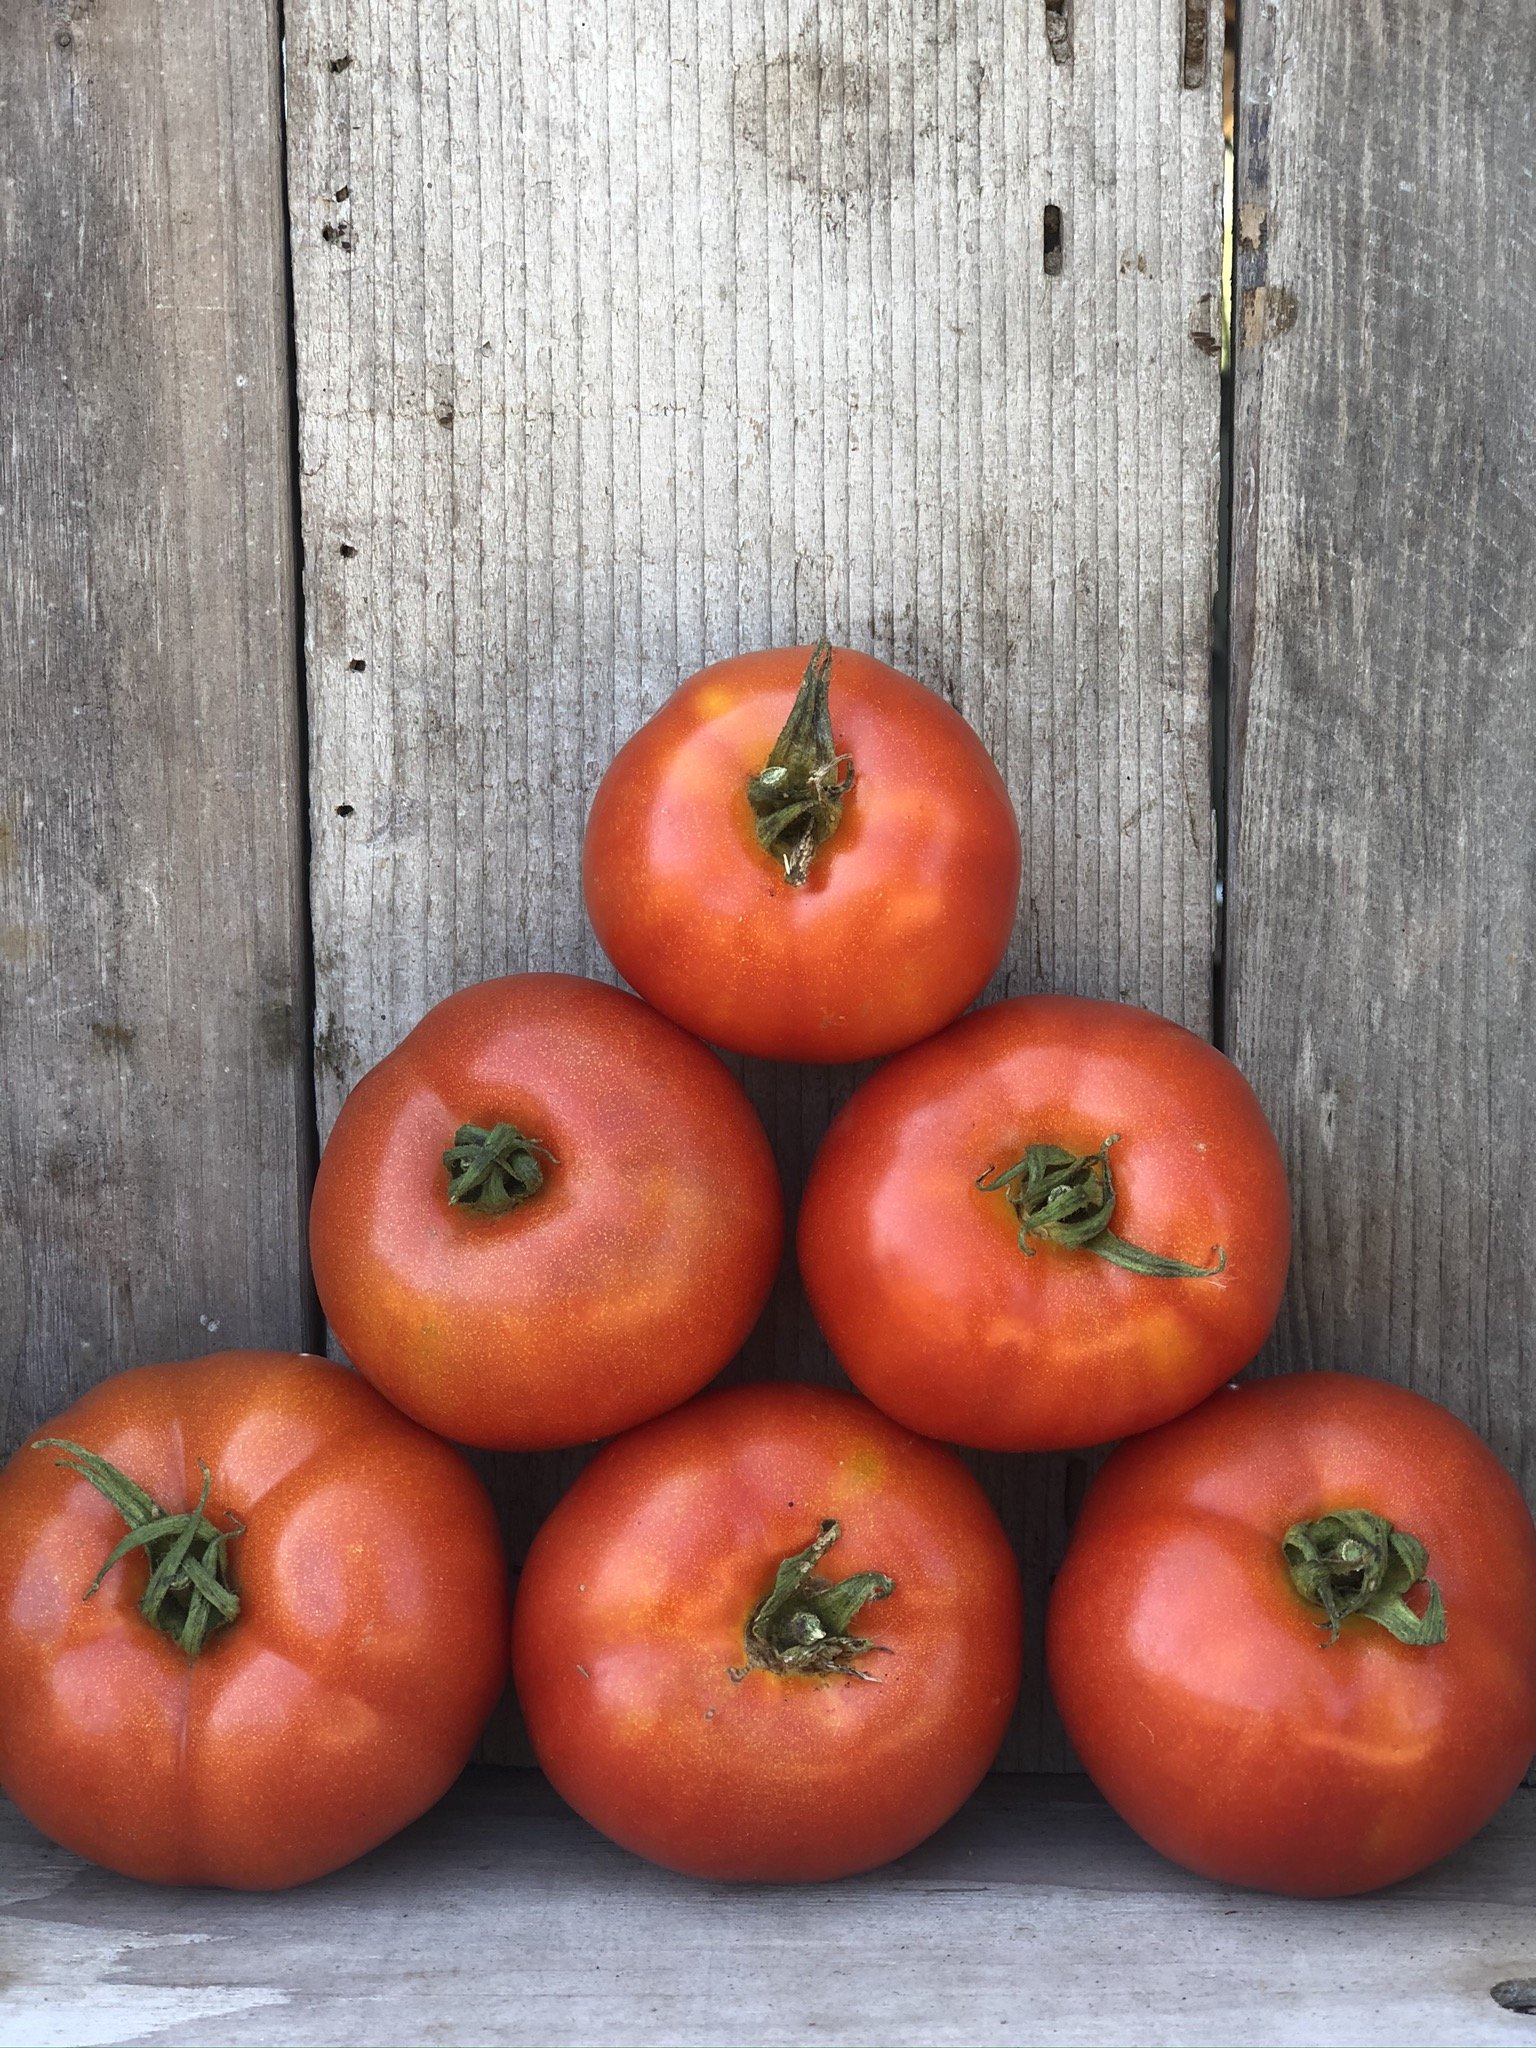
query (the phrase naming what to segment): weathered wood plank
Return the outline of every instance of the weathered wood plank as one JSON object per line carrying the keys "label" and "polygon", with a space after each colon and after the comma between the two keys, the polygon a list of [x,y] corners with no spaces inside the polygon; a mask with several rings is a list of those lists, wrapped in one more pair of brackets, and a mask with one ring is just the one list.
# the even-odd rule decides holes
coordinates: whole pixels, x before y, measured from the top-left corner
{"label": "weathered wood plank", "polygon": [[3,0],[0,94],[0,500],[8,599],[0,609],[0,1073],[0,1434],[8,1445],[86,1384],[121,1365],[239,1342],[299,1343],[307,1333],[302,1230],[311,1125],[296,733],[298,725],[276,6],[35,4]]}
{"label": "weathered wood plank", "polygon": [[[1192,310],[1219,287],[1220,68],[1184,87],[1185,0],[1113,0],[1075,10],[1069,63],[1053,57],[1044,7],[914,0],[622,0],[591,10],[567,0],[290,0],[288,91],[311,709],[319,1092],[322,1129],[359,1073],[454,985],[511,968],[605,969],[581,913],[578,853],[587,800],[615,747],[696,666],[743,647],[832,635],[878,652],[948,693],[985,735],[1019,803],[1029,870],[1020,924],[998,991],[1047,986],[1132,997],[1205,1029],[1212,985],[1207,661],[1217,478],[1217,364],[1189,339]],[[793,1196],[850,1074],[763,1068],[748,1072]],[[1064,1465],[984,1467],[1025,1554],[1037,1623],[1045,1574],[1064,1537]],[[740,1370],[831,1371],[790,1270]],[[573,1467],[569,1458],[501,1468],[515,1545]],[[1015,1761],[1062,1756],[1033,1687]],[[1046,270],[1045,207],[1061,209],[1060,264]]]}
{"label": "weathered wood plank", "polygon": [[[121,1881],[51,1847],[0,1805],[0,2044],[98,2044],[301,2044],[476,2042],[500,2044],[849,2044],[1199,2044],[1361,2048],[1518,2041],[1531,2025],[1492,2002],[1490,1987],[1536,1969],[1536,1795],[1522,1792],[1474,1843],[1432,1871],[1380,1895],[1347,1902],[1347,1953],[1339,1938],[1339,1910],[1204,1883],[1156,1857],[1089,1792],[1066,1781],[992,1780],[952,1824],[894,1867],[829,1887],[735,1887],[694,1883],[647,1866],[592,1833],[530,1772],[471,1776],[414,1829],[347,1870],[295,1893],[264,1896],[166,1890]],[[1397,1969],[1361,1970],[1359,1955],[1402,1958]]]}
{"label": "weathered wood plank", "polygon": [[1536,414],[1536,215],[1531,207],[1536,41],[1527,0],[1485,0],[1473,11],[1383,0],[1271,1],[1245,9],[1241,51],[1230,1017],[1233,1049],[1278,1122],[1299,1204],[1295,1264],[1272,1360],[1384,1373],[1447,1402],[1482,1431],[1536,1499],[1536,1281],[1521,1174],[1536,1137],[1536,690]]}

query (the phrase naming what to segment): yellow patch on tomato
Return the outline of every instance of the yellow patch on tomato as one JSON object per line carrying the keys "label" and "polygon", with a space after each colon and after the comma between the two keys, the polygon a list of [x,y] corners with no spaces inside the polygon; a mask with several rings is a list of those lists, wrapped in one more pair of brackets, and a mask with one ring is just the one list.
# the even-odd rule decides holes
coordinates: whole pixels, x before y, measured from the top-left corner
{"label": "yellow patch on tomato", "polygon": [[848,1480],[862,1489],[869,1489],[881,1483],[885,1475],[885,1460],[875,1448],[866,1445],[859,1448],[839,1463]]}

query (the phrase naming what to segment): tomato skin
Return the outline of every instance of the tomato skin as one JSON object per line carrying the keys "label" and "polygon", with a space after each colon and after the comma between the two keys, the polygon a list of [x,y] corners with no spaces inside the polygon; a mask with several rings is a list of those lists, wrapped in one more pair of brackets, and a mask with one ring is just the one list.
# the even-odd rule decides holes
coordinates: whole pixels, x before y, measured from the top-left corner
{"label": "tomato skin", "polygon": [[[1450,1852],[1482,1826],[1519,1783],[1536,1748],[1536,1528],[1513,1480],[1475,1434],[1439,1405],[1392,1385],[1342,1373],[1302,1373],[1223,1390],[1187,1416],[1118,1449],[1090,1488],[1047,1612],[1049,1677],[1070,1738],[1097,1786],[1143,1838],[1172,1859],[1208,1877],[1299,1896],[1343,1896],[1394,1883]],[[1326,1648],[1321,1613],[1294,1590],[1280,1548],[1289,1526],[1344,1507],[1365,1507],[1421,1540],[1446,1605],[1447,1639],[1435,1647],[1408,1647],[1357,1615]]]}
{"label": "tomato skin", "polygon": [[[849,1376],[874,1403],[910,1428],[965,1445],[1017,1451],[1082,1447],[1148,1428],[1190,1407],[1250,1361],[1271,1328],[1283,1290],[1290,1245],[1289,1200],[1281,1154],[1256,1099],[1234,1066],[1195,1034],[1131,1005],[1044,995],[991,1004],[890,1062],[859,1089],[830,1128],[809,1175],[797,1230],[800,1269],[816,1319]],[[1226,1270],[1209,1278],[1154,1278],[1116,1268],[1091,1252],[1041,1242],[1028,1257],[1018,1247],[1018,1220],[1004,1193],[978,1191],[976,1181],[1019,1160],[1030,1143],[1053,1143],[1089,1155],[1113,1134],[1114,1232],[1133,1243],[1200,1266],[1222,1247]]]}
{"label": "tomato skin", "polygon": [[[714,1392],[610,1445],[589,1465],[538,1533],[520,1581],[513,1622],[514,1678],[537,1758],[563,1798],[610,1838],[666,1867],[715,1880],[826,1880],[873,1867],[906,1853],[950,1816],[980,1781],[1002,1739],[1019,1689],[1023,1599],[1009,1542],[976,1482],[951,1452],[899,1429],[851,1394],[785,1382]],[[896,1590],[858,1613],[854,1630],[890,1650],[862,1660],[880,1683],[753,1670],[740,1679],[746,1625],[782,1560],[802,1549],[826,1517],[843,1526],[821,1569],[829,1580],[868,1570],[889,1573]]]}
{"label": "tomato skin", "polygon": [[830,699],[834,741],[854,762],[857,778],[836,833],[819,851],[804,886],[791,887],[777,862],[758,846],[745,786],[762,769],[794,702],[811,650],[803,647],[744,654],[712,665],[690,679],[622,748],[597,789],[585,836],[583,875],[588,912],[599,941],[621,975],[655,1006],[707,1041],[769,1059],[842,1063],[883,1055],[928,1035],[961,1012],[983,990],[1006,950],[1018,898],[1021,856],[1017,823],[1004,783],[977,735],[943,698],[888,665],[851,650],[835,651]]}
{"label": "tomato skin", "polygon": [[22,1446],[0,1476],[0,1783],[34,1824],[66,1848],[128,1876],[161,1882],[272,1890],[340,1868],[433,1805],[462,1769],[506,1679],[508,1596],[500,1536],[486,1491],[460,1455],[396,1413],[358,1376],[323,1359],[248,1350],[134,1369],[102,1382],[37,1435],[69,1437],[112,1461],[172,1512],[196,1505],[200,1458],[212,1475],[209,1518],[246,1524],[229,1551],[241,1611],[192,1661],[136,1611],[149,1575],[142,1550],[118,1564],[88,1602],[82,1596],[126,1525],[92,1485],[56,1464],[62,1453]]}
{"label": "tomato skin", "polygon": [[[476,984],[441,1002],[348,1096],[320,1161],[310,1219],[311,1258],[322,1306],[347,1356],[405,1413],[457,1441],[501,1449],[539,1449],[592,1441],[645,1419],[693,1395],[740,1347],[767,1299],[783,1249],[782,1195],[768,1140],[742,1089],[718,1058],[627,992],[570,975],[530,974]],[[459,1125],[504,1122],[542,1141],[556,1157],[536,1198],[498,1217],[450,1205],[442,1155]]]}

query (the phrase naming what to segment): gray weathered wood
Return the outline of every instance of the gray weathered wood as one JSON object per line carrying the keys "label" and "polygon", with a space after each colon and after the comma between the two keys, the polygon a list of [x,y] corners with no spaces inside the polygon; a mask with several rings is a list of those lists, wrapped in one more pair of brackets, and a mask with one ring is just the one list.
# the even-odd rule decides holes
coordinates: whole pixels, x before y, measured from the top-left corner
{"label": "gray weathered wood", "polygon": [[300,807],[276,5],[2,3],[0,7],[0,525],[7,579],[0,634],[0,1434],[7,1446],[78,1390],[117,1366],[235,1343],[299,1343],[307,1332],[301,1230],[310,1125]]}
{"label": "gray weathered wood", "polygon": [[1536,1128],[1536,454],[1536,214],[1531,207],[1536,46],[1528,0],[1446,9],[1434,0],[1263,0],[1246,8],[1241,43],[1230,1018],[1233,1049],[1277,1122],[1292,1167],[1299,1219],[1293,1279],[1272,1354],[1278,1365],[1356,1368],[1411,1383],[1466,1415],[1536,1495],[1536,1280],[1525,1179]]}
{"label": "gray weathered wood", "polygon": [[951,1825],[895,1867],[830,1887],[732,1887],[692,1883],[641,1863],[588,1830],[532,1773],[495,1772],[464,1782],[427,1820],[358,1864],[299,1892],[264,1897],[155,1889],[110,1877],[49,1846],[0,1806],[0,2045],[227,2044],[306,2048],[425,2043],[564,2044],[977,2044],[1290,2044],[1313,2048],[1521,2042],[1534,2025],[1491,2001],[1492,1984],[1536,1972],[1536,1795],[1523,1792],[1475,1842],[1439,1867],[1387,1893],[1338,1905],[1288,1901],[1205,1883],[1164,1862],[1072,1781],[993,1780]]}
{"label": "gray weathered wood", "polygon": [[[703,661],[820,631],[881,653],[946,692],[976,724],[1007,774],[1022,820],[1028,871],[1017,940],[996,989],[1051,987],[1132,997],[1205,1029],[1212,986],[1207,664],[1217,470],[1217,364],[1191,335],[1219,287],[1220,65],[1185,87],[1185,0],[1111,0],[1073,10],[1069,60],[1043,6],[915,0],[619,0],[592,10],[568,0],[289,0],[288,100],[311,710],[319,1096],[323,1130],[348,1087],[433,1001],[467,980],[522,967],[606,971],[582,916],[578,852],[588,797],[618,743]],[[747,1074],[794,1195],[849,1074],[760,1068]],[[1026,1562],[1037,1624],[1046,1569],[1063,1542],[1066,1465],[985,1464]],[[759,1373],[831,1370],[789,1270],[741,1369]],[[570,1458],[501,1468],[516,1542],[573,1466]],[[1035,1683],[1013,1760],[1061,1760]],[[1046,273],[1045,207],[1062,210],[1059,273]]]}

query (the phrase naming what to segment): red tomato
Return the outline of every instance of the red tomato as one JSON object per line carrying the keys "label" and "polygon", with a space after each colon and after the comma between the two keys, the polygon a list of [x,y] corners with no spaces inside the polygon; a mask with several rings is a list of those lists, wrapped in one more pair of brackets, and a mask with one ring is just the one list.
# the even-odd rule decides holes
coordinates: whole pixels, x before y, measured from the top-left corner
{"label": "red tomato", "polygon": [[402,1410],[448,1437],[498,1449],[531,1449],[573,1444],[614,1433],[680,1402],[705,1384],[737,1350],[760,1313],[778,1267],[783,1231],[780,1185],[765,1134],[741,1087],[714,1055],[626,992],[574,976],[529,974],[471,986],[440,1003],[348,1096],[320,1161],[311,1214],[311,1257],[321,1304],[347,1356]]}
{"label": "red tomato", "polygon": [[1063,997],[1029,997],[991,1005],[894,1060],[860,1088],[832,1126],[813,1165],[798,1224],[799,1264],[816,1318],[850,1377],[877,1405],[908,1426],[948,1440],[1007,1451],[1085,1446],[1147,1428],[1188,1408],[1250,1360],[1273,1325],[1290,1251],[1288,1198],[1281,1156],[1258,1103],[1237,1070],[1204,1040],[1137,1007]]}
{"label": "red tomato", "polygon": [[1006,1729],[1019,1684],[1022,1621],[1018,1571],[999,1522],[974,1479],[950,1452],[898,1429],[853,1395],[782,1382],[713,1393],[609,1446],[588,1466],[539,1532],[521,1577],[514,1616],[513,1673],[536,1754],[557,1789],[590,1822],[621,1844],[665,1866],[712,1879],[823,1880],[870,1868],[906,1853],[953,1813],[984,1774]]}
{"label": "red tomato", "polygon": [[[1295,1895],[1334,1897],[1394,1883],[1450,1852],[1483,1825],[1520,1781],[1536,1747],[1536,1528],[1515,1484],[1478,1437],[1439,1405],[1391,1385],[1345,1374],[1309,1372],[1223,1390],[1189,1415],[1116,1451],[1090,1490],[1049,1602],[1049,1674],[1068,1733],[1094,1781],[1128,1822],[1165,1855],[1206,1876]],[[1334,1604],[1342,1624],[1332,1642],[1326,1609],[1301,1590],[1307,1585]],[[1381,1614],[1419,1642],[1397,1640],[1370,1612]]]}
{"label": "red tomato", "polygon": [[[741,655],[696,674],[624,747],[597,788],[583,851],[586,903],[598,939],[621,974],[649,1001],[707,1041],[773,1059],[840,1063],[885,1054],[928,1035],[960,1013],[981,991],[1003,957],[1012,926],[1020,881],[1019,833],[1005,786],[976,734],[942,698],[884,663],[853,651],[796,648]],[[774,759],[793,705],[796,719],[784,758]]]}
{"label": "red tomato", "polygon": [[[353,1373],[320,1359],[249,1350],[123,1372],[94,1388],[18,1452],[0,1476],[0,1785],[35,1825],[70,1850],[132,1877],[260,1890],[296,1884],[339,1867],[394,1833],[434,1803],[462,1769],[506,1678],[507,1589],[500,1537],[486,1492],[460,1455],[399,1415]],[[190,1563],[166,1557],[174,1536],[132,1550],[86,1595],[115,1546],[156,1505],[194,1531]],[[126,1514],[82,1475],[85,1452],[116,1467],[133,1509]],[[155,1623],[140,1608],[153,1601],[151,1562],[166,1569]],[[80,1448],[39,1448],[42,1437]],[[211,1582],[223,1609],[199,1590]]]}

